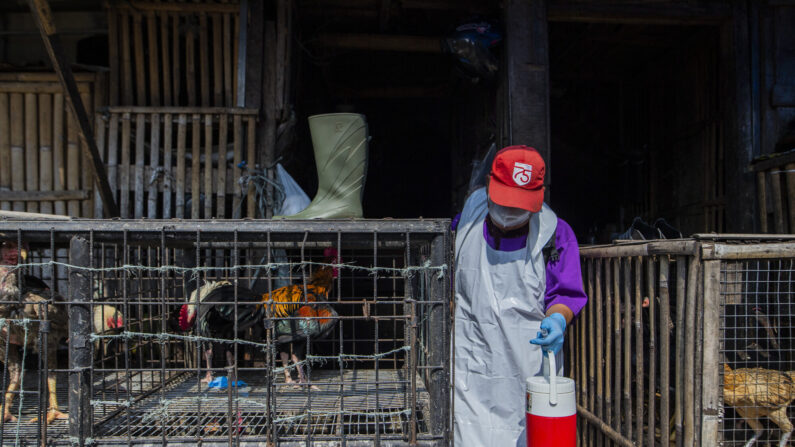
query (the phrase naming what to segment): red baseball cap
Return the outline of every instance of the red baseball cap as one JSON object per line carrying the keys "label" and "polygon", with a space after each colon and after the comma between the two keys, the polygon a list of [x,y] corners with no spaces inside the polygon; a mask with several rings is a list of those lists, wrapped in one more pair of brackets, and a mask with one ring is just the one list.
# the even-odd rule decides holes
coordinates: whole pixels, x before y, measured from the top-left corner
{"label": "red baseball cap", "polygon": [[524,209],[533,212],[540,211],[543,203],[544,195],[544,187],[545,163],[541,156],[534,148],[522,145],[516,145],[503,148],[498,151],[493,162],[490,177],[490,181],[488,189],[489,197],[494,203],[504,206]]}

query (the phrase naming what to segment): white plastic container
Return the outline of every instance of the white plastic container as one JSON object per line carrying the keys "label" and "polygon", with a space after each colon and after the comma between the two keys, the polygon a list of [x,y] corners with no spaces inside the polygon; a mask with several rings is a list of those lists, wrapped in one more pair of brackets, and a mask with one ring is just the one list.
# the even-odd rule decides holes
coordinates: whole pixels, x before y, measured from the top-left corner
{"label": "white plastic container", "polygon": [[551,350],[548,353],[549,363],[545,367],[545,376],[530,377],[526,379],[526,411],[527,447],[576,447],[576,412],[575,383],[572,379],[563,377],[556,377],[556,367],[555,356]]}

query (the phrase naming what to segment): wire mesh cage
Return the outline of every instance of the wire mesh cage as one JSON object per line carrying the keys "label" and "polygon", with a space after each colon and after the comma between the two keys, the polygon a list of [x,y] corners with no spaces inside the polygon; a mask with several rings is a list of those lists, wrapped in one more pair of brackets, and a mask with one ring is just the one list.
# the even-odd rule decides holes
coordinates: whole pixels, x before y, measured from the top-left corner
{"label": "wire mesh cage", "polygon": [[[116,444],[276,443],[280,445],[339,443],[343,445],[399,444],[442,445],[449,441],[450,409],[450,238],[447,221],[276,222],[272,221],[186,222],[144,221],[0,222],[0,230],[20,259],[7,259],[5,271],[17,273],[18,292],[4,298],[23,327],[40,338],[38,342],[20,343],[17,330],[5,333],[3,342],[22,354],[20,403],[7,404],[19,420],[0,423],[4,443],[26,438],[28,442]],[[39,316],[24,306],[38,292],[50,315]],[[48,389],[54,390],[60,413],[48,419]],[[14,372],[5,361],[4,380]],[[49,335],[37,328],[48,320]]]}

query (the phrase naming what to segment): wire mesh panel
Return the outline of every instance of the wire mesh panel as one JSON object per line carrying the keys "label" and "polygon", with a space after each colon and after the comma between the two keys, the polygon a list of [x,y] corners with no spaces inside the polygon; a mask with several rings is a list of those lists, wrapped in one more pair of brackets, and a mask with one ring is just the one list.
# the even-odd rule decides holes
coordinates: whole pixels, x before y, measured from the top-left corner
{"label": "wire mesh panel", "polygon": [[[61,342],[69,341],[69,365],[51,365],[49,371],[58,374],[57,392],[68,392],[69,423],[59,420],[42,430],[37,425],[0,425],[6,440],[35,431],[52,443],[88,440],[96,444],[249,443],[274,442],[282,445],[330,442],[441,445],[449,441],[450,415],[450,319],[449,234],[446,221],[371,221],[327,222],[245,221],[213,222],[74,221],[70,222],[0,222],[0,231],[20,241],[34,253],[10,271],[30,271],[63,294],[47,302],[68,313]],[[24,399],[38,398],[31,411],[45,414],[46,382],[40,374],[29,388],[30,373],[23,383]],[[46,356],[27,371],[48,371]]]}
{"label": "wire mesh panel", "polygon": [[752,252],[743,259],[726,259],[720,263],[720,302],[721,306],[720,347],[722,366],[722,422],[719,434],[722,446],[746,445],[751,440],[760,444],[781,442],[784,446],[793,429],[790,405],[795,397],[795,349],[793,342],[795,335],[795,306],[793,302],[795,267],[795,253],[783,250],[766,254],[775,258],[756,258]]}

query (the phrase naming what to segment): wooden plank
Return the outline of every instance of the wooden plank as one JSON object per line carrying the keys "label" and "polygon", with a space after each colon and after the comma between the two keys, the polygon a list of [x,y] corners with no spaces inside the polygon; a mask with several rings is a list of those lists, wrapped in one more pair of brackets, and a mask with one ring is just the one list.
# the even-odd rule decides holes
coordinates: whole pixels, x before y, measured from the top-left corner
{"label": "wooden plank", "polygon": [[[150,122],[150,167],[156,173],[160,164],[160,115],[156,113],[151,115]],[[158,185],[159,181],[154,177],[145,176],[145,181],[148,182],[148,204],[147,217],[151,219],[158,218]],[[170,174],[164,170],[163,175]]]}
{"label": "wooden plank", "polygon": [[[9,110],[9,94],[0,91],[0,190],[11,190],[11,143],[10,138],[11,128]],[[6,201],[0,201],[0,209],[5,210],[10,210],[11,204]]]}
{"label": "wooden plank", "polygon": [[185,201],[185,160],[187,133],[187,116],[181,113],[178,118],[177,145],[177,163],[175,176],[176,180],[175,216],[172,217],[183,218],[187,217],[184,209]]}
{"label": "wooden plank", "polygon": [[132,12],[133,26],[133,42],[134,44],[133,51],[135,67],[134,66],[136,93],[136,105],[142,106],[147,105],[146,92],[146,68],[144,56],[145,51],[143,40],[143,30],[142,15],[135,11]]}
{"label": "wooden plank", "polygon": [[437,54],[442,52],[440,37],[433,37],[409,35],[398,35],[347,33],[322,33],[316,38],[316,43],[327,48],[368,51],[384,51]]}
{"label": "wooden plank", "polygon": [[58,191],[50,190],[48,191],[0,191],[0,200],[7,201],[28,201],[51,202],[61,200],[87,200],[89,197],[89,191],[85,190],[62,190]]}
{"label": "wooden plank", "polygon": [[163,184],[163,211],[162,218],[167,219],[171,217],[172,198],[173,194],[172,175],[171,167],[172,167],[172,114],[164,114],[164,119],[163,144],[164,148],[163,165],[164,172],[162,186]]}
{"label": "wooden plank", "polygon": [[[232,136],[233,140],[233,179],[237,182],[241,176],[241,172],[240,165],[243,159],[242,150],[242,117],[239,115],[233,115],[233,132]],[[241,187],[236,187],[233,191],[233,200],[232,204],[233,208],[233,214],[232,218],[237,219],[241,218],[240,202],[241,202]]]}
{"label": "wooden plank", "polygon": [[226,156],[228,148],[227,144],[228,138],[228,116],[224,114],[219,116],[219,139],[218,143],[219,151],[219,159],[217,171],[217,209],[216,216],[219,218],[228,218],[226,211],[226,190],[225,186],[227,181],[226,170],[227,165]]}
{"label": "wooden plank", "polygon": [[[11,81],[7,82],[0,82],[0,91],[8,93],[47,93],[51,94],[58,93],[63,93],[63,86],[57,82],[39,82],[35,83],[29,82],[22,82]],[[82,82],[77,84],[77,89],[79,93],[90,92],[90,84]]]}
{"label": "wooden plank", "polygon": [[[38,97],[38,116],[39,138],[39,161],[40,165],[39,180],[40,191],[51,191],[53,188],[53,178],[52,127],[53,122],[52,115],[52,97],[48,94],[40,94]],[[53,210],[53,203],[46,202],[41,204],[41,213],[52,214]]]}
{"label": "wooden plank", "polygon": [[248,1],[248,23],[245,29],[245,48],[240,51],[238,63],[245,62],[244,90],[244,104],[237,105],[254,108],[259,108],[263,100],[263,76],[264,66],[263,55],[267,57],[265,50],[268,38],[265,34],[264,9],[262,2]]}
{"label": "wooden plank", "polygon": [[199,57],[201,105],[205,107],[210,106],[211,101],[210,99],[209,60],[209,34],[206,14],[199,14]]}
{"label": "wooden plank", "polygon": [[133,74],[131,54],[132,49],[130,39],[130,19],[129,15],[126,11],[122,11],[119,15],[120,29],[121,35],[120,39],[121,43],[121,70],[120,75],[123,88],[122,93],[122,98],[123,104],[128,105],[133,104]]}
{"label": "wooden plank", "polygon": [[[106,138],[106,124],[101,114],[95,114],[95,128],[97,143],[97,147],[104,162],[108,159],[105,150],[107,141]],[[104,214],[102,207],[101,198],[96,197],[94,205],[95,205],[94,212],[92,218],[101,218]],[[110,176],[108,173],[108,180],[110,186]],[[111,186],[111,190],[115,193],[115,189]],[[98,192],[95,193],[98,197]]]}
{"label": "wooden plank", "polygon": [[765,233],[769,231],[768,228],[767,195],[766,190],[766,172],[756,172],[757,182],[758,206],[759,213],[760,232]]}
{"label": "wooden plank", "polygon": [[186,84],[188,103],[189,106],[197,106],[196,91],[196,82],[195,43],[194,31],[192,25],[186,29],[185,36],[185,64]]}
{"label": "wooden plank", "polygon": [[[81,189],[92,190],[94,185],[93,180],[95,176],[92,170],[92,166],[86,142],[81,139],[80,144],[80,153],[81,165],[80,169],[81,181]],[[81,210],[81,217],[89,218],[93,216],[93,207],[92,198],[90,195],[88,200],[80,202]],[[88,94],[81,94],[82,103],[86,106],[87,117],[92,115],[91,107],[92,103]],[[100,163],[104,170],[104,165],[101,154],[95,140],[93,142],[99,157]]]}
{"label": "wooden plank", "polygon": [[[213,171],[212,167],[213,139],[213,116],[210,114],[205,114],[204,117],[205,160],[203,168],[204,178],[204,188],[203,193],[205,198],[204,203],[204,218],[209,218],[214,217],[212,211],[213,195],[212,197],[213,185]],[[219,145],[219,163],[221,163],[221,148]]]}
{"label": "wooden plank", "polygon": [[785,169],[787,189],[788,218],[789,227],[787,231],[789,233],[795,233],[795,163],[790,163],[785,165]]}
{"label": "wooden plank", "polygon": [[122,122],[121,145],[119,179],[120,201],[120,216],[123,218],[129,218],[130,172],[130,157],[131,115],[128,113],[124,113],[121,118]]}
{"label": "wooden plank", "polygon": [[194,12],[217,13],[232,13],[237,12],[238,8],[237,4],[233,3],[202,3],[194,2],[190,3],[180,2],[166,2],[146,1],[130,0],[123,3],[114,4],[114,7],[122,10],[126,9],[177,12],[183,13],[187,11]]}
{"label": "wooden plank", "polygon": [[[65,177],[64,141],[68,138],[64,130],[64,117],[66,113],[63,94],[58,93],[53,95],[53,152],[54,178],[53,189],[56,191],[64,190],[66,182]],[[54,203],[54,213],[60,215],[65,215],[67,210],[65,201],[59,200]]]}
{"label": "wooden plank", "polygon": [[[506,35],[510,35],[512,39],[506,39],[505,49],[507,56],[506,67],[503,71],[507,85],[507,118],[509,122],[508,144],[523,144],[536,148],[546,163],[545,185],[552,183],[551,170],[549,123],[549,75],[547,21],[547,0],[508,0],[504,12],[506,27]],[[547,186],[546,195],[548,201],[551,191]]]}
{"label": "wooden plank", "polygon": [[[10,95],[10,110],[18,112],[10,114],[11,131],[10,135],[11,157],[11,186],[12,190],[19,191],[25,190],[25,153],[24,146],[25,142],[24,125],[24,98],[22,94],[18,93],[14,93]],[[25,204],[22,202],[14,202],[12,207],[14,211],[25,211]]]}
{"label": "wooden plank", "polygon": [[162,12],[158,15],[160,26],[161,52],[161,68],[163,75],[163,105],[168,106],[174,105],[174,101],[172,100],[171,79],[169,45],[169,16],[166,12]]}
{"label": "wooden plank", "polygon": [[201,210],[200,205],[200,171],[201,141],[201,115],[195,113],[192,117],[192,126],[191,124],[192,137],[191,150],[192,148],[191,173],[191,219],[199,219]]}
{"label": "wooden plank", "polygon": [[[246,70],[245,49],[246,29],[245,11],[247,11],[247,0],[242,0],[240,6],[241,14],[233,16],[233,35],[236,37],[232,39],[233,43],[233,59],[236,65],[233,74],[233,91],[235,96],[234,105],[241,107],[245,106],[245,74]],[[240,42],[244,42],[244,50],[241,54],[239,47]],[[241,24],[240,17],[244,17],[241,29]]]}
{"label": "wooden plank", "polygon": [[118,10],[115,8],[107,8],[108,32],[109,68],[110,68],[109,81],[109,104],[114,105],[119,104],[119,75],[120,77],[119,69],[119,36],[120,28],[118,18]]}
{"label": "wooden plank", "polygon": [[232,38],[231,19],[230,14],[223,14],[223,42],[222,46],[223,50],[223,75],[224,93],[225,99],[224,106],[231,107],[235,105],[233,85],[233,63],[232,59],[234,51],[231,44]]}
{"label": "wooden plank", "polygon": [[[9,81],[25,85],[31,85],[31,83],[53,83],[60,86],[59,79],[57,74],[53,72],[41,72],[37,71],[31,72],[24,72],[15,71],[11,72],[0,72],[0,81]],[[96,73],[82,72],[80,73],[73,73],[76,82],[80,84],[87,83],[93,83],[96,79]]]}
{"label": "wooden plank", "polygon": [[572,1],[559,1],[550,3],[547,17],[550,22],[570,22],[630,24],[667,25],[714,25],[719,24],[731,17],[732,11],[728,5],[718,3],[702,2],[661,2],[654,4],[656,2],[623,2],[612,2],[615,4],[600,4],[596,2],[589,3]]}
{"label": "wooden plank", "polygon": [[704,261],[703,328],[703,380],[701,400],[702,404],[701,419],[701,445],[719,445],[718,433],[720,424],[719,416],[722,411],[722,406],[720,400],[722,388],[720,373],[722,369],[720,358],[720,273],[721,262],[716,260]]}
{"label": "wooden plank", "polygon": [[148,54],[149,58],[149,73],[150,105],[155,106],[161,105],[160,86],[160,74],[167,78],[167,73],[163,72],[163,68],[159,65],[158,44],[157,33],[158,35],[158,29],[156,17],[154,11],[148,11],[147,16]]}
{"label": "wooden plank", "polygon": [[[73,114],[67,113],[67,136],[66,177],[66,187],[70,190],[75,190],[80,189],[80,145],[77,124]],[[79,201],[73,200],[67,201],[67,214],[73,217],[80,217],[80,205]]]}
{"label": "wooden plank", "polygon": [[[256,158],[256,121],[254,117],[249,117],[247,120],[247,156],[246,158],[251,174],[257,165]],[[255,191],[253,182],[250,182],[248,187],[247,208],[247,217],[252,218],[257,218],[257,213]]]}
{"label": "wooden plank", "polygon": [[213,106],[221,107],[225,105],[223,88],[222,45],[223,40],[222,36],[223,30],[223,25],[221,15],[215,14],[211,16],[213,28],[212,30],[213,36],[213,83]]}
{"label": "wooden plank", "polygon": [[118,180],[118,166],[119,148],[118,144],[119,138],[119,114],[112,114],[110,117],[110,121],[108,127],[108,152],[107,156],[108,174],[108,179],[110,187],[114,194],[118,194],[119,185]]}
{"label": "wooden plank", "polygon": [[[263,139],[261,143],[263,157],[262,163],[265,167],[274,165],[276,139],[276,127],[280,106],[277,102],[277,84],[279,80],[278,74],[282,69],[278,59],[277,34],[275,23],[268,20],[265,25],[265,51],[264,84],[263,88],[264,92],[263,106],[265,118],[262,124],[261,134]],[[271,184],[265,185],[266,203],[273,203],[273,188]],[[265,175],[273,181],[273,170],[266,170]],[[273,214],[272,210],[266,209],[264,218],[270,218]]]}
{"label": "wooden plank", "polygon": [[[37,191],[39,188],[39,162],[38,132],[37,95],[32,93],[27,93],[24,95],[25,137],[25,186],[27,191]],[[28,202],[26,206],[26,211],[36,213],[40,211],[37,202]]]}
{"label": "wooden plank", "polygon": [[781,182],[782,180],[781,175],[777,175],[779,169],[774,171],[769,171],[768,176],[770,180],[773,206],[774,228],[776,233],[781,234],[785,232],[785,221]]}
{"label": "wooden plank", "polygon": [[100,111],[112,113],[159,113],[163,114],[167,113],[176,114],[203,114],[207,113],[211,114],[244,115],[250,115],[254,116],[258,115],[259,110],[255,108],[219,107],[165,107],[115,106],[113,107],[104,107]]}
{"label": "wooden plank", "polygon": [[55,29],[49,5],[46,0],[28,0],[28,4],[35,19],[52,64],[66,93],[70,99],[69,104],[70,110],[75,117],[78,125],[79,135],[87,147],[102,198],[105,210],[112,216],[118,215],[113,196],[108,184],[104,166],[98,152],[86,109],[80,98],[75,79],[65,55],[63,45]]}
{"label": "wooden plank", "polygon": [[144,177],[145,155],[145,114],[136,114],[136,120],[135,143],[135,158],[134,181],[134,218],[139,219],[144,217]]}
{"label": "wooden plank", "polygon": [[[285,98],[284,93],[286,70],[286,56],[287,48],[290,32],[287,28],[287,10],[292,4],[287,0],[277,0],[276,4],[277,8],[277,15],[275,35],[275,59],[276,63],[275,70],[275,84],[274,88],[275,102],[275,110],[280,117],[285,104],[284,100]],[[266,73],[269,71],[266,67]]]}

